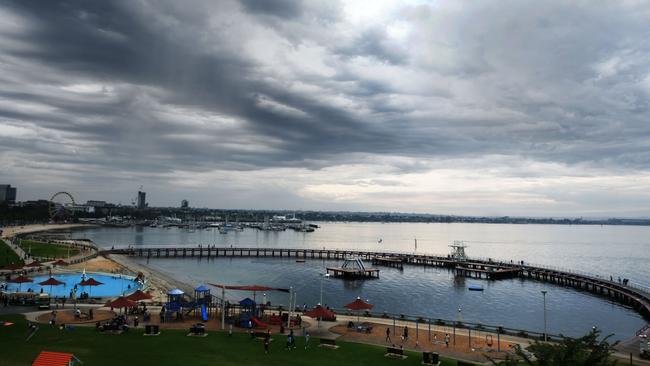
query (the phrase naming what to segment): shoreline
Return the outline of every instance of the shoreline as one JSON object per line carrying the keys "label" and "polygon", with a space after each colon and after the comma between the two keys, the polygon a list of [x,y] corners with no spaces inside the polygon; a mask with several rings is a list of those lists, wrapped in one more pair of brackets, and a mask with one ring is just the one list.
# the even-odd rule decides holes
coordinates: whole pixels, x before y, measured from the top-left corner
{"label": "shoreline", "polygon": [[95,224],[83,224],[77,223],[75,224],[39,224],[19,226],[0,227],[0,230],[2,230],[2,234],[0,238],[5,239],[9,239],[18,235],[28,234],[40,232],[55,231],[60,230],[73,229],[84,228],[99,227]]}

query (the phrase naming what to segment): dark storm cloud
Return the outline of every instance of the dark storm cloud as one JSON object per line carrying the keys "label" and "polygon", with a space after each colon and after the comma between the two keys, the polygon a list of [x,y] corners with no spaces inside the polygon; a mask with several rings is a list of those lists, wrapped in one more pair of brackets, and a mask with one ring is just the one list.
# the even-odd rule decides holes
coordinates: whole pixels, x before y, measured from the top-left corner
{"label": "dark storm cloud", "polygon": [[241,4],[244,6],[245,10],[253,14],[271,15],[283,18],[294,18],[300,16],[303,11],[303,1],[287,0],[264,1],[248,0],[240,0]]}
{"label": "dark storm cloud", "polygon": [[423,172],[432,167],[430,160],[460,159],[477,160],[494,155],[579,166],[588,165],[633,171],[650,168],[650,106],[650,48],[644,40],[650,29],[645,5],[607,2],[597,7],[582,3],[550,2],[495,2],[466,3],[455,6],[404,5],[380,19],[347,21],[345,3],[325,1],[201,1],[181,2],[152,0],[144,1],[6,1],[0,7],[0,102],[0,123],[7,127],[0,135],[0,153],[17,155],[21,165],[44,161],[71,170],[80,169],[98,176],[108,170],[137,174],[167,174],[175,171],[254,170],[287,167],[319,169],[345,164],[390,162],[384,170],[398,174]]}

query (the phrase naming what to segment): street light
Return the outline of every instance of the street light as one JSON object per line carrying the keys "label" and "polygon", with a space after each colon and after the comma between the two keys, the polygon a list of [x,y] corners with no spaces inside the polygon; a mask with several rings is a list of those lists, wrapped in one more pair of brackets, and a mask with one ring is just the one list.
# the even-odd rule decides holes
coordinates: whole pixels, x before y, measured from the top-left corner
{"label": "street light", "polygon": [[542,290],[541,292],[543,295],[543,304],[544,314],[543,312],[544,320],[544,340],[546,343],[547,339],[547,317],[546,298],[547,290]]}
{"label": "street light", "polygon": [[331,274],[327,273],[323,274],[321,272],[320,277],[321,275],[320,286],[320,304],[322,307],[323,303],[323,278],[329,278]]}

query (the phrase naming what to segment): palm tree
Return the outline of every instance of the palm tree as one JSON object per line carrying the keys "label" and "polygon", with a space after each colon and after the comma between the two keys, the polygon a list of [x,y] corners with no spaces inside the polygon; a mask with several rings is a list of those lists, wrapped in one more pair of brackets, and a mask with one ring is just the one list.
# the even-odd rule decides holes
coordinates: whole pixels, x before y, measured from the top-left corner
{"label": "palm tree", "polygon": [[497,361],[485,355],[494,365],[505,366],[534,365],[532,366],[563,366],[567,365],[578,366],[613,366],[617,364],[617,360],[612,360],[611,356],[614,352],[614,347],[619,343],[617,342],[610,344],[608,340],[612,335],[609,335],[601,340],[598,339],[601,333],[598,329],[594,327],[591,332],[586,335],[579,338],[571,338],[562,336],[562,341],[555,343],[536,341],[526,349],[526,353],[519,345],[515,346],[515,352],[516,356],[507,356],[505,360],[501,361]]}

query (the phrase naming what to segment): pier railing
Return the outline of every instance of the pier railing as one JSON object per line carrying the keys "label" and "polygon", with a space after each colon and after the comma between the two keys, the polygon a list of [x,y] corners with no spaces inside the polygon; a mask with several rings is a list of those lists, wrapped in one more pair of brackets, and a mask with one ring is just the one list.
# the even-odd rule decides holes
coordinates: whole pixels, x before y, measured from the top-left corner
{"label": "pier railing", "polygon": [[[209,248],[245,250],[268,250],[319,251],[342,252],[359,253],[357,252],[370,253],[375,253],[379,255],[408,256],[419,257],[417,256],[433,257],[443,259],[448,259],[450,255],[430,252],[413,252],[394,250],[385,250],[377,251],[369,249],[356,249],[331,247],[309,248],[282,248],[251,246],[214,247],[210,245],[195,244],[191,246],[163,245],[151,245],[125,246],[113,247],[112,250],[163,249],[201,249],[206,250]],[[609,281],[608,276],[590,272],[563,267],[524,261],[523,266],[536,268],[577,275],[601,281],[608,281],[618,285],[618,281]],[[495,264],[500,264],[504,266],[511,266],[522,267],[521,261],[513,261],[509,259],[488,257],[468,257],[467,261],[491,262]],[[625,287],[644,292],[646,294],[650,295],[650,286],[637,283],[633,281],[627,283]]]}

